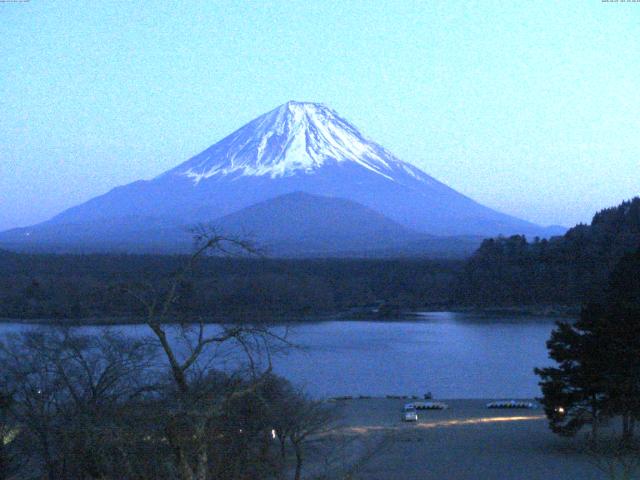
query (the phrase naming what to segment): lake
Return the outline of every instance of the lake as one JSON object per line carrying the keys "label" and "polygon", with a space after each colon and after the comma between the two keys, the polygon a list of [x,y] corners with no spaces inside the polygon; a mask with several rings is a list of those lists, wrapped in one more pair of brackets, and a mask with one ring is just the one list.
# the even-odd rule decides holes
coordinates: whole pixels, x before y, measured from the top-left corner
{"label": "lake", "polygon": [[[545,344],[554,326],[554,320],[546,317],[520,316],[493,316],[446,312],[417,313],[408,319],[389,321],[328,321],[300,324],[290,329],[289,339],[301,348],[274,359],[274,370],[304,388],[314,397],[404,394],[421,395],[429,391],[439,398],[532,398],[540,394],[533,368],[550,365]],[[145,326],[117,326],[132,335],[140,335],[147,332]],[[0,333],[20,330],[27,327],[15,324],[0,324]],[[94,330],[102,327],[85,327]]]}

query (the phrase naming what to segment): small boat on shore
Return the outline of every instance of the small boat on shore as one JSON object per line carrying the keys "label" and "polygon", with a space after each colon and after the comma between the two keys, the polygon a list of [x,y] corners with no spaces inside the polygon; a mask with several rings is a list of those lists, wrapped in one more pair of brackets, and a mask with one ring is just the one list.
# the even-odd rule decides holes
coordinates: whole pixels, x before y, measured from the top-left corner
{"label": "small boat on shore", "polygon": [[430,401],[425,402],[414,402],[405,404],[404,409],[405,411],[416,410],[440,410],[447,409],[448,405],[442,402]]}
{"label": "small boat on shore", "polygon": [[531,402],[523,401],[508,400],[504,401],[494,401],[487,404],[487,408],[494,409],[531,409],[535,408],[535,404]]}

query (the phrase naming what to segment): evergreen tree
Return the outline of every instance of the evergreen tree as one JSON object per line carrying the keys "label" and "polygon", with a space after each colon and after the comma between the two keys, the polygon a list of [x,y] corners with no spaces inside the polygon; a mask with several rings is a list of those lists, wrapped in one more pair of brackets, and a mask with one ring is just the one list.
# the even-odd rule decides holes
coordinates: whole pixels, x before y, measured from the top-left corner
{"label": "evergreen tree", "polygon": [[557,327],[552,333],[547,345],[550,357],[557,362],[558,366],[534,370],[541,378],[540,385],[544,396],[541,400],[553,432],[566,436],[574,436],[585,424],[592,424],[592,440],[596,441],[599,423],[604,413],[605,390],[600,373],[602,368],[600,350],[601,346],[598,341],[598,318],[600,318],[600,309],[593,305],[583,309],[580,320],[574,324],[566,322],[558,322]]}
{"label": "evergreen tree", "polygon": [[633,437],[635,421],[640,417],[640,249],[634,254],[625,255],[613,270],[607,295],[606,310],[603,314],[601,321],[602,326],[601,341],[606,348],[603,349],[603,363],[605,367],[602,372],[607,381],[608,408],[611,414],[619,415],[622,419],[623,440],[628,441]]}
{"label": "evergreen tree", "polygon": [[536,369],[536,374],[540,375],[543,396],[541,400],[553,431],[563,435],[574,435],[585,423],[591,423],[595,440],[599,420],[603,417],[621,416],[623,440],[628,442],[633,436],[635,422],[640,416],[640,250],[634,254],[625,255],[613,270],[603,304],[592,304],[583,309],[580,320],[573,324],[565,322],[559,323],[547,343],[550,357],[558,363],[556,367]]}

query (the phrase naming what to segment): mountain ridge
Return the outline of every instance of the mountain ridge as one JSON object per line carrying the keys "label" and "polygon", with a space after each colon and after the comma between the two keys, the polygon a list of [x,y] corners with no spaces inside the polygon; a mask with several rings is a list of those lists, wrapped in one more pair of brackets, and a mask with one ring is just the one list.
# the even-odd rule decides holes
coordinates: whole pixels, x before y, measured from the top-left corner
{"label": "mountain ridge", "polygon": [[358,203],[345,199],[314,195],[303,192],[293,192],[255,204],[216,220],[211,224],[219,231],[253,239],[264,248],[267,254],[278,256],[310,256],[323,257],[372,255],[381,257],[396,256],[418,256],[428,251],[431,257],[445,258],[460,258],[471,254],[480,243],[481,238],[451,238],[443,239],[411,230]]}
{"label": "mountain ridge", "polygon": [[[305,258],[366,257],[382,258],[397,257],[459,258],[471,255],[481,242],[481,237],[436,237],[412,231],[374,211],[351,200],[313,195],[302,192],[293,192],[255,204],[196,228],[203,228],[251,241],[260,251],[269,256]],[[193,226],[167,223],[155,218],[147,218],[142,228],[136,218],[120,219],[118,224],[99,222],[90,225],[82,224],[83,230],[68,224],[51,224],[32,231],[22,229],[14,232],[13,237],[5,234],[3,245],[14,250],[65,253],[87,253],[100,252],[169,254],[174,253],[189,253],[193,247]],[[56,240],[67,229],[75,232],[64,244]]]}

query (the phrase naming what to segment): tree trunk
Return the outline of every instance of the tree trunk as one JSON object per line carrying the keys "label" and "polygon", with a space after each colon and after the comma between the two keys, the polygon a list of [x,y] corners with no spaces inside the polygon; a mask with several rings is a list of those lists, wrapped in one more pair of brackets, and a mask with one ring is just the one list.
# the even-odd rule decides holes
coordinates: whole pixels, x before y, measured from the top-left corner
{"label": "tree trunk", "polygon": [[261,438],[260,447],[260,451],[259,455],[261,459],[266,459],[268,456],[270,446],[271,442],[271,437],[269,433],[265,432],[264,433]]}
{"label": "tree trunk", "polygon": [[596,445],[598,440],[599,426],[599,419],[595,415],[592,422],[592,431],[591,440],[592,444]]}
{"label": "tree trunk", "polygon": [[0,480],[7,480],[9,477],[9,461],[8,461],[4,446],[4,438],[0,438]]}
{"label": "tree trunk", "polygon": [[633,428],[631,416],[628,412],[622,413],[622,440],[623,444],[628,444],[632,440],[633,434]]}
{"label": "tree trunk", "polygon": [[206,434],[206,421],[202,418],[198,420],[196,428],[196,436],[198,440],[197,463],[197,469],[196,480],[208,480],[208,456]]}
{"label": "tree trunk", "polygon": [[280,455],[283,462],[283,464],[286,460],[286,438],[284,435],[280,436],[279,435],[280,449]]}
{"label": "tree trunk", "polygon": [[48,438],[46,433],[41,431],[39,436],[41,440],[43,450],[43,454],[45,465],[47,472],[47,476],[49,480],[57,480],[58,475],[55,467],[55,463],[53,459],[50,451]]}
{"label": "tree trunk", "polygon": [[303,462],[302,449],[299,443],[294,443],[295,452],[296,458],[296,466],[294,480],[300,480],[301,478],[302,464]]}
{"label": "tree trunk", "polygon": [[197,470],[197,477],[196,475],[197,480],[208,480],[208,455],[206,450],[206,446],[200,447],[197,456],[197,463],[198,461]]}
{"label": "tree trunk", "polygon": [[172,427],[170,424],[165,430],[169,444],[172,448],[175,458],[175,465],[177,468],[179,480],[194,480],[193,470],[189,464],[187,456],[184,451],[177,435],[173,435]]}
{"label": "tree trunk", "polygon": [[591,441],[594,446],[597,442],[598,438],[599,426],[599,420],[597,407],[595,404],[595,398],[593,403],[592,404],[592,437]]}
{"label": "tree trunk", "polygon": [[194,480],[194,475],[190,465],[187,460],[183,454],[181,454],[178,464],[180,480]]}

